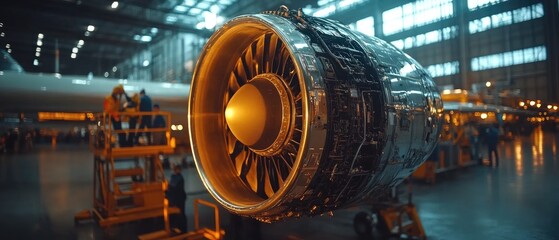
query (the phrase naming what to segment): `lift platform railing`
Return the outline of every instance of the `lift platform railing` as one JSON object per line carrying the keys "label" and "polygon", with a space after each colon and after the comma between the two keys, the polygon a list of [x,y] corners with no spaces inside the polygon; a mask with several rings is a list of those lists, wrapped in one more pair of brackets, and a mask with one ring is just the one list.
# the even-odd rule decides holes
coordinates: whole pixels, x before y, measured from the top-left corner
{"label": "lift platform railing", "polygon": [[[168,112],[160,111],[158,112],[119,112],[118,117],[120,120],[120,129],[115,129],[115,119],[106,112],[97,114],[98,118],[99,119],[97,129],[90,137],[90,146],[93,151],[104,150],[110,150],[120,148],[128,148],[152,146],[160,146],[173,147],[171,144],[171,114]],[[141,121],[146,119],[147,115],[153,124],[154,118],[159,115],[164,119],[165,127],[138,128],[141,126]],[[134,128],[131,128],[131,121],[136,121]],[[132,142],[129,142],[130,138],[135,138]],[[127,144],[132,143],[131,146]],[[123,143],[127,143],[125,146]],[[142,139],[147,139],[143,141]]]}
{"label": "lift platform railing", "polygon": [[[171,138],[171,113],[161,111],[159,112],[119,112],[118,117],[120,120],[121,128],[114,129],[115,122],[111,121],[111,116],[107,113],[100,113],[97,115],[99,120],[97,124],[97,129],[90,137],[90,150],[97,155],[118,157],[140,155],[152,154],[153,152],[158,153],[170,154],[174,152],[174,142]],[[147,115],[151,121],[157,116],[163,118],[166,127],[139,128],[141,120],[146,118]],[[135,125],[130,123],[133,118],[138,121]]]}

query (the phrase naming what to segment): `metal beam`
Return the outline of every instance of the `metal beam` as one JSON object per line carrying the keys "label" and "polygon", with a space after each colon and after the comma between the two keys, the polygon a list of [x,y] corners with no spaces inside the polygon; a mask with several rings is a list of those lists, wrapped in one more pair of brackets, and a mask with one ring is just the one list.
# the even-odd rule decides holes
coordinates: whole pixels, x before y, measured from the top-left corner
{"label": "metal beam", "polygon": [[131,15],[122,13],[118,10],[112,11],[107,8],[102,8],[96,5],[89,5],[82,2],[75,3],[66,1],[54,0],[21,0],[19,1],[10,1],[4,4],[3,11],[19,11],[27,15],[30,11],[42,13],[51,13],[71,19],[87,19],[100,22],[110,22],[111,24],[142,28],[148,28],[155,27],[162,30],[166,30],[187,33],[204,34],[206,33],[191,26],[183,26],[176,24],[170,24],[162,23],[163,19],[156,20],[136,15]]}

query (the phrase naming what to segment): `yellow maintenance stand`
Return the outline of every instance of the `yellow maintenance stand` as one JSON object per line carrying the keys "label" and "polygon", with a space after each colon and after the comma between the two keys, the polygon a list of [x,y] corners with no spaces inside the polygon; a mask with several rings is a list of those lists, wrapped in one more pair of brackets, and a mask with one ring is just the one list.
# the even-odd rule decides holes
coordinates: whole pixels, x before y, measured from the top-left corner
{"label": "yellow maintenance stand", "polygon": [[[354,218],[354,229],[359,236],[363,238],[373,239],[390,239],[394,238],[399,239],[404,238],[409,239],[426,240],[427,238],[415,206],[412,202],[411,195],[411,184],[408,180],[408,203],[400,202],[398,198],[399,193],[397,188],[393,187],[389,196],[384,201],[376,202],[372,205],[372,210],[369,212],[364,211],[357,214]],[[376,238],[372,230],[376,228]]]}
{"label": "yellow maintenance stand", "polygon": [[[162,163],[159,157],[163,154],[170,154],[174,152],[173,142],[170,138],[170,127],[162,128],[138,129],[124,128],[120,130],[114,130],[111,120],[107,114],[101,114],[97,132],[90,137],[90,148],[94,155],[94,170],[93,209],[81,211],[75,215],[75,222],[87,219],[94,219],[102,227],[149,218],[164,217],[165,229],[160,231],[144,234],[137,238],[142,240],[159,239],[177,240],[184,239],[201,239],[222,240],[225,233],[220,227],[220,221],[218,208],[215,204],[199,199],[194,199],[194,231],[182,233],[177,229],[170,229],[169,218],[170,214],[180,214],[180,210],[176,207],[170,207],[165,196],[168,184],[164,174]],[[140,136],[140,139],[146,139],[147,133],[151,133],[154,139],[166,139],[158,144],[147,144],[151,141],[145,140],[136,145],[130,146],[118,146],[117,136]],[[199,223],[199,209],[201,205],[214,209],[215,225],[213,229],[201,227]],[[143,116],[162,115],[166,120],[166,126],[170,126],[171,118],[169,112],[142,112],[140,113],[120,113],[123,119],[129,119],[136,116],[138,120]]]}
{"label": "yellow maintenance stand", "polygon": [[[136,113],[121,113],[122,119],[139,118],[145,115],[151,116],[155,114],[161,115],[167,120],[166,128],[134,129],[126,128],[119,130],[114,130],[112,121],[108,114],[101,114],[97,132],[90,137],[90,148],[94,156],[93,162],[94,166],[93,209],[80,212],[74,216],[76,222],[85,219],[95,219],[101,227],[148,218],[161,217],[167,214],[179,214],[179,208],[166,206],[165,193],[167,185],[161,161],[158,157],[162,154],[170,154],[174,152],[170,139],[170,114],[166,112],[140,112]],[[147,132],[152,135],[166,138],[165,143],[157,145],[149,145],[147,140],[142,144],[131,146],[118,146],[117,136],[124,136],[131,137],[138,136],[142,139],[146,139]]]}

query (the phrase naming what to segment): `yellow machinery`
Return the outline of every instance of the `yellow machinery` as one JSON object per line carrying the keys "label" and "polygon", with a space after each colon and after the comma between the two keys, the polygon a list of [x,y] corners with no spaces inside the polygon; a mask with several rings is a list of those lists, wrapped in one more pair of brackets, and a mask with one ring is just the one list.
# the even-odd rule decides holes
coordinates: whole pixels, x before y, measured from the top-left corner
{"label": "yellow machinery", "polygon": [[[113,124],[107,114],[103,114],[102,118],[99,123],[99,128],[96,134],[92,136],[90,143],[91,150],[94,155],[94,176],[93,209],[80,212],[75,217],[75,221],[92,218],[96,219],[101,227],[148,218],[164,216],[164,208],[167,214],[175,214],[180,212],[177,207],[165,208],[165,192],[167,185],[162,165],[159,158],[160,154],[169,154],[174,152],[169,136],[170,114],[165,112],[143,112],[132,115],[128,113],[121,113],[121,118],[134,117],[157,114],[164,116],[167,122],[167,128],[136,129],[124,128],[120,130],[112,129]],[[143,145],[124,147],[118,147],[112,140],[117,137],[141,135],[148,132],[166,138],[165,143],[160,145]]]}
{"label": "yellow machinery", "polygon": [[379,215],[382,219],[381,222],[384,222],[385,233],[389,235],[394,235],[399,237],[405,235],[409,237],[413,237],[419,239],[426,239],[426,236],[414,204],[410,203],[392,203],[379,210]]}
{"label": "yellow machinery", "polygon": [[387,239],[390,237],[397,237],[399,238],[404,236],[410,239],[426,239],[426,235],[415,207],[411,200],[411,183],[408,182],[408,203],[399,202],[395,187],[393,188],[391,196],[385,201],[373,204],[371,212],[359,212],[354,218],[354,229],[359,236],[364,237],[372,237],[373,227],[377,228],[377,232],[380,236],[380,239]]}

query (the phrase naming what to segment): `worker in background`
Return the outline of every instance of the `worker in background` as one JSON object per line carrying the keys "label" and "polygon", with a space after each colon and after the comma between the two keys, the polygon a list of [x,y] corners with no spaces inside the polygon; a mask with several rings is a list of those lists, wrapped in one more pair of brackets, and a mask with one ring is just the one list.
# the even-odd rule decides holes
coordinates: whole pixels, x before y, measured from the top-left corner
{"label": "worker in background", "polygon": [[8,135],[7,133],[2,133],[2,135],[0,137],[0,153],[4,153],[6,151],[6,147],[5,142],[6,144],[6,139]]}
{"label": "worker in background", "polygon": [[[164,118],[161,114],[158,114],[160,110],[160,106],[158,104],[154,104],[153,107],[153,111],[155,115],[152,126],[154,129],[161,128],[165,128],[166,126],[166,122]],[[166,131],[158,131],[153,133],[153,144],[156,145],[165,145],[167,144],[167,140],[165,135]]]}
{"label": "worker in background", "polygon": [[[497,146],[499,139],[499,131],[498,124],[493,124],[486,129],[486,143],[488,147],[489,161],[489,166],[493,166],[493,164],[496,168],[499,164],[499,157],[498,153]],[[493,162],[493,152],[495,156],[495,162]]]}
{"label": "worker in background", "polygon": [[125,94],[126,100],[127,100],[125,104],[124,105],[124,111],[127,113],[125,121],[128,121],[129,129],[130,131],[127,138],[127,144],[128,146],[132,146],[136,145],[136,129],[138,121],[139,116],[133,113],[139,112],[140,95],[137,93],[130,97]]}
{"label": "worker in background", "polygon": [[[104,99],[104,112],[108,114],[110,118],[114,130],[122,130],[121,118],[120,114],[121,106],[121,99],[125,92],[122,84],[114,87],[111,94]],[[126,137],[125,133],[118,133],[118,140],[119,146],[126,146]]]}
{"label": "worker in background", "polygon": [[[143,88],[140,92],[140,96],[139,109],[140,112],[151,112],[152,110],[152,103],[151,98],[147,95],[146,94],[144,89]],[[140,131],[144,130],[146,127],[148,130],[152,128],[152,116],[150,115],[142,115],[141,120],[139,127]],[[147,141],[146,144],[150,145],[152,141],[151,138],[151,132],[146,132]]]}
{"label": "worker in background", "polygon": [[173,166],[173,174],[170,179],[168,186],[167,193],[166,193],[170,206],[174,206],[179,208],[180,212],[178,216],[173,214],[171,217],[171,223],[174,228],[179,228],[183,233],[187,231],[187,219],[185,213],[185,204],[187,197],[184,186],[184,179],[181,173],[181,167],[178,163]]}
{"label": "worker in background", "polygon": [[465,126],[465,134],[468,139],[469,146],[470,150],[470,157],[471,161],[477,161],[481,164],[482,164],[481,159],[478,155],[478,142],[479,132],[473,121],[469,121]]}

